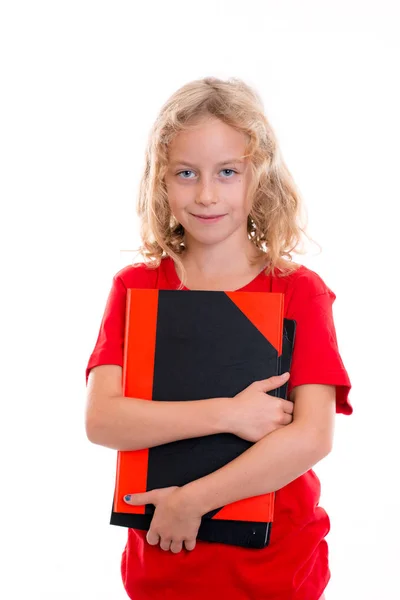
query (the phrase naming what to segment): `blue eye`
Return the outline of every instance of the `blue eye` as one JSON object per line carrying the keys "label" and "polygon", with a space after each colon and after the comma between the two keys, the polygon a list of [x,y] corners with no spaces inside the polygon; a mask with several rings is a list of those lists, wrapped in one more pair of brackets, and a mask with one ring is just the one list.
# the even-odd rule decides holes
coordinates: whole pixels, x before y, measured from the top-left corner
{"label": "blue eye", "polygon": [[224,169],[221,171],[230,171],[232,173],[238,173],[232,169]]}
{"label": "blue eye", "polygon": [[[184,170],[186,171],[182,171],[177,174],[179,176],[183,174],[181,173],[190,173],[194,171],[188,170]],[[183,179],[187,179],[189,178],[183,177]]]}
{"label": "blue eye", "polygon": [[[230,172],[233,174],[237,173],[238,172],[232,169],[222,169],[221,172],[225,171],[226,172]],[[191,170],[185,170],[178,173],[176,174],[179,176],[180,176],[184,173],[193,173],[193,171]],[[191,179],[188,177],[180,177],[183,179]],[[232,178],[230,177],[224,177],[227,178]]]}

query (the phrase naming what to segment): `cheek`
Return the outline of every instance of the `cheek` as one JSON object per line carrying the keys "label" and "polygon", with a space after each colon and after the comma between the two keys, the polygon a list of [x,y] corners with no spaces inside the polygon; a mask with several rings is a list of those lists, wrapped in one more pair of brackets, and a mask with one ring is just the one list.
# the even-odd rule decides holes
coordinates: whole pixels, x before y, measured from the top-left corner
{"label": "cheek", "polygon": [[246,196],[243,190],[237,190],[236,197],[231,201],[231,205],[235,213],[241,216],[246,213],[246,216],[251,211],[252,203]]}
{"label": "cheek", "polygon": [[190,192],[186,189],[182,189],[182,186],[171,185],[167,187],[168,202],[172,210],[181,210],[185,208],[191,201]]}
{"label": "cheek", "polygon": [[180,223],[184,218],[184,207],[182,203],[175,197],[177,196],[173,196],[168,198],[168,201],[171,213]]}
{"label": "cheek", "polygon": [[168,197],[168,200],[171,211],[174,212],[179,211],[182,207],[182,203],[178,197],[174,193],[173,195],[172,190]]}
{"label": "cheek", "polygon": [[170,210],[172,214],[172,215],[176,216],[177,213],[176,206],[175,202],[169,198],[168,197],[168,202]]}

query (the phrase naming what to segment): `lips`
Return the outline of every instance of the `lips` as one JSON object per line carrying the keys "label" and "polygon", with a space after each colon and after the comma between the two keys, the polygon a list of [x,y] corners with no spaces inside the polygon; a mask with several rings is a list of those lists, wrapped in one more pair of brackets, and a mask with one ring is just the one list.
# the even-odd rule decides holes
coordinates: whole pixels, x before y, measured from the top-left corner
{"label": "lips", "polygon": [[208,219],[214,219],[219,218],[225,215],[198,215],[194,214],[192,215],[198,218],[207,220]]}

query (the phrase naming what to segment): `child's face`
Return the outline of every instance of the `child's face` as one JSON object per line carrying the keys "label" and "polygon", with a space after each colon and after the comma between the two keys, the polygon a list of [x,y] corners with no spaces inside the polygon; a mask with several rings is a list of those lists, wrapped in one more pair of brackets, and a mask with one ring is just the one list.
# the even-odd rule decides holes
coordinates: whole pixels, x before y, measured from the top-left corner
{"label": "child's face", "polygon": [[[182,132],[177,135],[169,147],[169,164],[165,179],[171,211],[177,220],[185,228],[185,236],[189,243],[191,239],[208,245],[221,242],[234,235],[242,244],[247,238],[247,219],[251,209],[251,200],[246,200],[246,194],[250,180],[250,172],[248,158],[240,161],[240,157],[245,154],[247,140],[244,134],[214,118],[210,118],[194,129]],[[217,219],[205,220],[198,216],[221,216]]]}

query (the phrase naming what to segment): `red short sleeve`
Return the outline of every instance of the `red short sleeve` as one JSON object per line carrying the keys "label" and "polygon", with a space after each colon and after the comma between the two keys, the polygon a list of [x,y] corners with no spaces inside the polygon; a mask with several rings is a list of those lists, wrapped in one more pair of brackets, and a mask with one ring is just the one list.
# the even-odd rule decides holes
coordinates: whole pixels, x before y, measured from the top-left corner
{"label": "red short sleeve", "polygon": [[123,354],[125,325],[126,305],[127,289],[121,277],[118,274],[113,277],[111,289],[109,293],[99,331],[98,337],[93,351],[89,359],[86,369],[86,384],[88,380],[89,371],[94,367],[103,364],[111,364],[123,366]]}
{"label": "red short sleeve", "polygon": [[339,352],[332,310],[332,306],[336,296],[328,287],[324,285],[326,292],[314,294],[303,300],[288,318],[294,318],[297,322],[295,342],[290,379],[288,389],[288,395],[295,386],[306,384],[323,384],[336,386],[336,412],[349,415],[354,411],[348,400],[351,385],[348,374],[344,366]]}
{"label": "red short sleeve", "polygon": [[86,385],[88,381],[89,371],[96,366],[106,364],[118,365],[123,367],[126,311],[127,288],[154,288],[158,287],[159,268],[149,267],[143,263],[136,263],[127,266],[116,273],[113,278],[111,289],[108,296],[96,343],[86,368]]}

